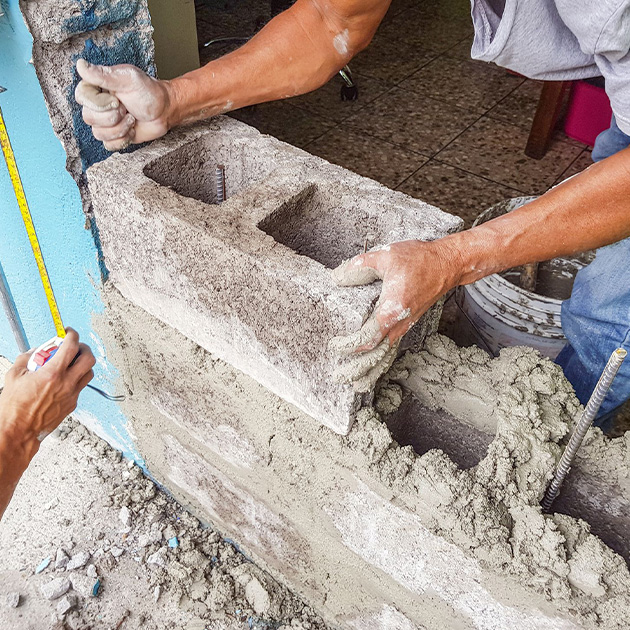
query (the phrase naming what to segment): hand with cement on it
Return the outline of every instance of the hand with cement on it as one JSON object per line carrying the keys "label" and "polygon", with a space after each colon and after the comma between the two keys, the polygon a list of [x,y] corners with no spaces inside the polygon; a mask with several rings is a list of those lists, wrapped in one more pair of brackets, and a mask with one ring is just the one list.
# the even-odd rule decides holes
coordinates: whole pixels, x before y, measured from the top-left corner
{"label": "hand with cement on it", "polygon": [[103,142],[106,149],[110,151],[117,151],[126,148],[129,144],[146,142],[163,136],[169,129],[167,117],[170,103],[169,91],[165,82],[150,77],[137,67],[127,64],[112,66],[101,66],[91,64],[80,58],[77,62],[77,71],[83,80],[79,82],[75,91],[75,99],[83,108],[82,113],[84,121],[91,126],[95,138]]}
{"label": "hand with cement on it", "polygon": [[401,339],[427,310],[445,293],[458,283],[457,269],[453,264],[457,257],[449,255],[449,249],[441,241],[425,242],[413,240],[394,243],[347,260],[331,272],[338,286],[357,286],[369,284],[377,280],[383,280],[382,291],[374,311],[358,331],[345,337],[337,337],[331,340],[330,348],[345,359],[335,376],[343,382],[352,383],[356,391],[363,392],[369,391],[380,377],[387,371],[395,359]]}

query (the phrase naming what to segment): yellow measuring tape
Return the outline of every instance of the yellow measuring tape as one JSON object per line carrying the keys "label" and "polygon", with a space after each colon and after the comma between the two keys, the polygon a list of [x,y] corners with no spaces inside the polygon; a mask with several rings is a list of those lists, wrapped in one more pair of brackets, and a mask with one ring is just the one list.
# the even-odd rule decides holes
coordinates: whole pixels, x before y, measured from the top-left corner
{"label": "yellow measuring tape", "polygon": [[40,276],[56,331],[57,336],[63,339],[66,335],[42,253],[22,184],[14,154],[9,138],[2,113],[0,107],[0,143],[7,166],[15,195],[32,249],[34,254]]}

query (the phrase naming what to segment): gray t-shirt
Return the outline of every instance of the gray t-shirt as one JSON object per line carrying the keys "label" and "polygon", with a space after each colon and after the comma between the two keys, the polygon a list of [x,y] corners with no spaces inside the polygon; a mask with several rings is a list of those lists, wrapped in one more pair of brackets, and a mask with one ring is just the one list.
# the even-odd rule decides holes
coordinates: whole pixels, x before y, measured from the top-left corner
{"label": "gray t-shirt", "polygon": [[630,0],[471,0],[473,21],[475,33],[471,54],[474,59],[492,62],[534,79],[551,80],[572,80],[604,75],[606,88],[618,126],[630,136]]}

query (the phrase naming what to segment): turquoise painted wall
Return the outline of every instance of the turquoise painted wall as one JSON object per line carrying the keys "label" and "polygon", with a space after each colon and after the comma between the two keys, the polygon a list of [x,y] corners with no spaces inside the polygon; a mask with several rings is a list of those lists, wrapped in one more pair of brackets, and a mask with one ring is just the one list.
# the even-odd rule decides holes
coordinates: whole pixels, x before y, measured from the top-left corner
{"label": "turquoise painted wall", "polygon": [[[108,362],[103,345],[92,329],[91,317],[104,309],[100,294],[101,278],[97,257],[97,250],[90,231],[85,229],[85,217],[78,188],[65,168],[66,155],[52,128],[40,86],[31,59],[32,40],[20,13],[17,0],[3,0],[0,4],[0,85],[7,90],[0,94],[0,101],[43,252],[65,325],[74,327],[84,341],[91,346],[97,358],[93,384],[112,392],[117,374],[115,368]],[[36,346],[52,337],[55,333],[30,247],[13,193],[4,160],[0,160],[0,261],[4,269],[31,346]],[[130,457],[142,462],[128,429],[128,422],[117,406],[88,389],[81,394],[77,414],[78,418]],[[13,361],[18,351],[4,313],[0,311],[0,353]]]}

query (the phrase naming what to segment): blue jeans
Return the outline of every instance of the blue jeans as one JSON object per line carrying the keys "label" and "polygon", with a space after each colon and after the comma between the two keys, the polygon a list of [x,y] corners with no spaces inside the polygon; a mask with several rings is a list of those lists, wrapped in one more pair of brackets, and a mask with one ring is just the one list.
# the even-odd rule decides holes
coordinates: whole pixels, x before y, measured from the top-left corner
{"label": "blue jeans", "polygon": [[[611,353],[620,346],[630,352],[630,239],[626,239],[615,244],[599,249],[593,262],[577,274],[571,297],[563,303],[561,313],[563,330],[568,342],[556,359],[574,388],[580,401],[586,404]],[[617,408],[630,398],[630,358],[622,366],[598,414],[598,425],[612,416]],[[610,128],[598,135],[592,154],[594,161],[599,161],[629,146],[630,138],[619,129],[613,116]]]}

